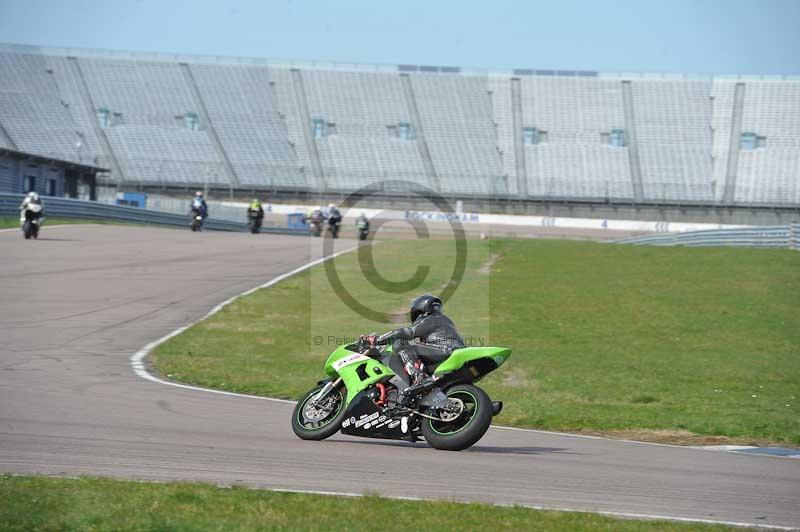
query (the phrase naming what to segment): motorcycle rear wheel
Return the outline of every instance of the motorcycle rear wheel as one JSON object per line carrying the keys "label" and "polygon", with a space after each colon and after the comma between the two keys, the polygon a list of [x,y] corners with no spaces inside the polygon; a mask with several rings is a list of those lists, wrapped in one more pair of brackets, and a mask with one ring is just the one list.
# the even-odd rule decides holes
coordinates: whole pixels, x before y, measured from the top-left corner
{"label": "motorcycle rear wheel", "polygon": [[[330,408],[316,409],[308,403],[322,390],[323,386],[318,386],[305,394],[298,402],[292,414],[292,429],[299,438],[306,440],[323,440],[338,432],[344,419],[346,411],[345,404],[345,398],[346,390],[342,387],[332,391],[329,397],[332,401]],[[310,411],[314,416],[309,416]],[[322,416],[317,419],[317,415]]]}
{"label": "motorcycle rear wheel", "polygon": [[428,444],[437,449],[443,450],[458,451],[468,448],[480,440],[489,428],[492,418],[493,406],[490,398],[483,390],[473,385],[466,384],[455,386],[446,390],[445,393],[449,398],[460,399],[465,408],[458,417],[450,422],[446,422],[424,419],[421,425],[421,431]]}

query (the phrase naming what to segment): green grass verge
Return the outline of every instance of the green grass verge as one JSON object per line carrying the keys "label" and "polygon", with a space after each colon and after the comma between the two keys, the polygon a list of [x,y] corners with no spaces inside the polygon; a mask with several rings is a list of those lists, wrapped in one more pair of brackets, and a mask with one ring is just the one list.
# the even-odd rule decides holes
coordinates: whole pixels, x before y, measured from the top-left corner
{"label": "green grass verge", "polygon": [[730,527],[655,521],[623,521],[595,514],[533,510],[519,507],[496,507],[480,504],[463,504],[448,502],[418,502],[394,500],[373,496],[359,498],[273,492],[236,487],[226,489],[204,484],[171,483],[167,484],[145,483],[93,478],[67,479],[43,477],[18,477],[2,476],[0,480],[0,531],[176,531],[329,530],[470,530],[633,531],[734,530]]}
{"label": "green grass verge", "polygon": [[[515,426],[572,431],[668,431],[800,445],[800,253],[786,250],[617,246],[567,240],[470,241],[466,274],[447,310],[464,334],[488,338],[487,343],[514,348],[510,362],[481,382],[492,397],[505,400],[506,408],[496,422]],[[158,371],[173,379],[214,388],[295,399],[321,378],[324,359],[333,348],[326,338],[388,328],[355,315],[337,299],[320,266],[242,299],[157,348],[153,358]],[[414,293],[440,290],[452,270],[453,244],[439,241],[392,241],[374,247],[376,269],[396,281],[407,278],[420,263],[434,265],[428,279]],[[343,283],[358,300],[386,310],[404,308],[412,293],[385,294],[364,279],[354,252],[335,259]],[[489,275],[485,267],[490,255],[496,259]],[[323,345],[315,345],[315,336],[324,337]]]}

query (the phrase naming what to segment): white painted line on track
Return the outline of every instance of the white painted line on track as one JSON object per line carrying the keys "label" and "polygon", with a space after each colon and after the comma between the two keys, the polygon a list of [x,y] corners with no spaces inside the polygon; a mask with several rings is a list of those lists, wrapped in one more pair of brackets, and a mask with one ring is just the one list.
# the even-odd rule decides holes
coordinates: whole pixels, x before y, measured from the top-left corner
{"label": "white painted line on track", "polygon": [[[717,524],[745,528],[755,528],[794,531],[799,530],[795,527],[743,522],[669,516],[656,514],[647,514],[607,511],[595,511],[520,503],[487,503],[480,501],[470,501],[446,499],[428,499],[417,497],[380,495],[383,499],[404,500],[418,502],[453,502],[461,504],[487,504],[498,507],[523,507],[528,509],[544,511],[555,511],[588,514],[597,514],[612,517],[628,519],[653,520],[661,520],[675,522]],[[310,494],[328,496],[353,497],[366,497],[366,494],[351,492],[343,492],[311,490],[272,488],[266,488],[267,491],[286,493]]]}
{"label": "white painted line on track", "polygon": [[[42,225],[41,228],[46,230],[66,227],[70,228],[79,227],[90,227],[106,225],[111,225],[109,224],[90,223],[88,224],[70,224]],[[4,232],[21,231],[21,228],[8,228],[4,229],[0,229],[0,233]]]}
{"label": "white painted line on track", "polygon": [[752,449],[759,449],[755,446],[728,445],[710,445],[708,446],[693,446],[693,448],[704,450],[721,451],[736,451]]}
{"label": "white painted line on track", "polygon": [[[212,308],[207,314],[195,321],[177,329],[166,335],[148,344],[131,356],[130,360],[133,371],[139,376],[147,380],[171,386],[221,395],[292,404],[296,404],[296,401],[220,390],[185,384],[159,378],[148,371],[144,361],[150,352],[162,343],[180,334],[192,326],[212,316],[226,306],[239,298],[251,294],[260,289],[270,287],[292,276],[305,270],[358,248],[355,246],[326,257],[315,260],[286,273],[280,275],[265,283],[234,296]],[[575,438],[621,442],[625,443],[686,449],[715,450],[726,450],[724,449],[712,449],[700,446],[689,446],[613,438],[598,436],[496,425],[492,424],[490,428],[494,429],[515,431]],[[777,458],[786,458],[781,455]],[[64,225],[60,227],[69,227]]]}
{"label": "white painted line on track", "polygon": [[260,289],[270,287],[296,274],[329,260],[359,248],[355,246],[345,250],[317,259],[288,272],[280,275],[263,284],[247,290],[226,300],[212,308],[207,314],[195,321],[179,328],[145,346],[130,357],[131,366],[136,375],[150,381],[185,389],[195,390],[222,395],[241,397],[284,403],[295,404],[295,401],[217,390],[169,381],[158,377],[149,372],[144,361],[148,354],[159,345],[183,332],[192,326],[209,318],[231,303],[240,298],[251,294]]}
{"label": "white painted line on track", "polygon": [[[444,502],[462,504],[486,504],[498,507],[521,507],[534,510],[568,512],[586,514],[595,514],[624,519],[655,520],[689,523],[717,524],[743,528],[750,528],[792,531],[797,531],[797,527],[742,522],[668,516],[657,514],[647,514],[607,511],[594,511],[521,503],[489,503],[481,501],[469,501],[453,499],[430,499],[408,496],[378,495],[384,499],[420,502]],[[211,485],[224,489],[228,489],[234,486],[260,491],[266,491],[278,493],[288,493],[357,498],[370,496],[371,494],[351,492],[343,492],[323,490],[305,490],[301,489],[260,487],[237,483],[219,483]],[[177,482],[173,480],[149,480],[136,479],[129,482],[165,484]],[[45,475],[52,477],[78,480],[85,477],[69,475]],[[22,474],[11,473],[10,476],[26,476]]]}
{"label": "white painted line on track", "polygon": [[[230,298],[217,305],[201,318],[177,329],[145,346],[130,357],[131,366],[136,375],[150,381],[175,387],[222,395],[292,404],[296,404],[296,401],[287,400],[212,389],[174,382],[159,378],[149,372],[144,361],[148,354],[160,344],[180,334],[192,326],[212,316],[223,308],[241,297],[251,294],[260,289],[270,287],[298,273],[359,248],[355,246],[326,257],[322,257],[276,277],[269,281]],[[715,524],[746,528],[757,528],[777,530],[797,530],[797,528],[766,524],[679,517],[651,514],[605,511],[592,511],[561,507],[513,503],[491,503],[492,506],[507,507],[520,506],[534,510],[557,511],[580,513],[590,513],[619,518],[655,520],[663,520],[677,522]],[[700,449],[695,447],[630,440],[621,440],[596,436],[493,425],[489,428],[588,439],[592,439],[687,449]],[[364,497],[361,493],[294,489],[259,488],[277,492],[353,497]],[[428,501],[437,500],[412,497],[380,495],[393,500]],[[467,504],[467,501],[447,501]]]}

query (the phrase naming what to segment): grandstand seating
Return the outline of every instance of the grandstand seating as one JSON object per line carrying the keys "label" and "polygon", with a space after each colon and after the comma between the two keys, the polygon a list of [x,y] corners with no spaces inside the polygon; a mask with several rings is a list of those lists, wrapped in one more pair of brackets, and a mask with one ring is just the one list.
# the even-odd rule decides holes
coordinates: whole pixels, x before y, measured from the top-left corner
{"label": "grandstand seating", "polygon": [[96,109],[107,109],[111,115],[111,123],[105,128],[106,136],[119,162],[126,181],[159,183],[212,182],[225,182],[229,179],[223,173],[223,164],[210,142],[206,129],[209,125],[201,123],[198,130],[187,130],[181,117],[188,113],[198,113],[199,109],[192,95],[191,90],[178,64],[141,61],[121,61],[79,58],[80,65]]}
{"label": "grandstand seating", "polygon": [[[347,192],[383,180],[405,180],[440,189],[445,196],[493,196],[515,199],[526,189],[527,197],[599,200],[633,200],[706,203],[730,200],[750,204],[800,204],[800,81],[792,79],[652,76],[525,70],[489,73],[448,68],[296,65],[269,61],[126,55],[95,51],[47,50],[4,44],[0,49],[0,146],[56,158],[94,164],[113,169],[108,180],[132,183],[190,186],[207,184],[230,187]],[[740,145],[736,133],[740,131],[758,138],[756,146]],[[736,85],[744,83],[744,107],[735,104]],[[625,142],[611,142],[615,130],[622,130]],[[726,188],[730,160],[733,187]],[[322,131],[314,131],[314,121],[322,121]]]}
{"label": "grandstand seating", "polygon": [[511,82],[507,76],[490,76],[488,82],[488,89],[491,95],[492,111],[496,132],[496,145],[501,166],[501,171],[506,180],[506,186],[510,195],[518,195],[516,160],[514,138],[514,125],[511,92]]}
{"label": "grandstand seating", "polygon": [[713,197],[711,182],[712,170],[709,149],[711,142],[710,124],[712,116],[711,83],[706,81],[690,81],[634,80],[632,84],[634,111],[644,193],[645,198],[659,200],[711,201]]}
{"label": "grandstand seating", "polygon": [[528,195],[535,196],[583,197],[596,198],[629,198],[633,197],[627,149],[603,144],[601,133],[608,133],[613,129],[623,129],[625,125],[621,83],[617,80],[601,80],[572,77],[522,77],[521,82],[522,115],[523,127],[533,127],[548,134],[545,142],[525,146],[526,166],[528,181]]}
{"label": "grandstand seating", "polygon": [[727,181],[727,164],[729,152],[731,130],[733,126],[733,117],[735,86],[735,80],[714,80],[712,84],[711,95],[713,101],[712,106],[711,133],[711,157],[712,161],[711,188],[714,192],[714,200],[720,202],[723,198],[724,192]]}
{"label": "grandstand seating", "polygon": [[251,67],[200,64],[190,66],[213,125],[241,183],[245,184],[295,188],[305,180],[300,170],[296,151],[289,142],[286,124],[283,120],[271,90],[269,72],[265,67]]}
{"label": "grandstand seating", "polygon": [[766,146],[740,151],[739,158],[736,200],[749,203],[800,203],[800,82],[761,81],[746,83],[742,122],[742,131],[754,133],[765,138]]}
{"label": "grandstand seating", "polygon": [[[107,157],[104,153],[90,121],[94,119],[94,111],[87,108],[81,97],[80,81],[70,67],[66,58],[55,56],[46,56],[47,66],[53,74],[58,90],[58,95],[66,104],[76,133],[80,138],[81,146],[75,155],[81,160],[78,162],[90,162],[106,168],[111,168]],[[65,157],[70,161],[73,157]]]}
{"label": "grandstand seating", "polygon": [[300,108],[296,99],[290,69],[275,68],[270,70],[270,78],[280,115],[286,124],[288,139],[296,154],[298,165],[305,178],[303,186],[321,187],[318,178],[314,178],[311,161],[311,149],[308,145],[304,133],[304,128],[312,126],[304,122]]}
{"label": "grandstand seating", "polygon": [[61,98],[59,89],[44,56],[24,54],[0,54],[0,122],[18,149],[24,151],[55,158],[73,160],[77,158],[79,151],[76,143],[82,139],[78,134],[79,129],[72,120],[69,109],[70,102]]}
{"label": "grandstand seating", "polygon": [[424,132],[442,192],[446,194],[460,193],[488,195],[509,194],[504,184],[502,168],[497,148],[497,141],[487,78],[446,74],[410,74]]}
{"label": "grandstand seating", "polygon": [[413,139],[405,140],[394,134],[399,124],[412,122],[404,98],[400,78],[383,74],[364,72],[344,72],[308,70],[302,73],[311,118],[318,118],[331,125],[335,132],[316,139],[327,186],[334,190],[353,190],[377,180],[404,180],[429,185],[416,143]]}

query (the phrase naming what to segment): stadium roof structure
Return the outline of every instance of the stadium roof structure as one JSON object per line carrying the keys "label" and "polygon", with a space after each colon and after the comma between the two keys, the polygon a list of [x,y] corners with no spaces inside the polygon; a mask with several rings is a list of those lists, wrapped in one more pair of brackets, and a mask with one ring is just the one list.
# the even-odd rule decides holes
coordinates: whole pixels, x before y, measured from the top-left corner
{"label": "stadium roof structure", "polygon": [[712,76],[529,69],[494,70],[428,65],[372,65],[74,49],[5,44],[0,51],[0,147],[78,163],[87,160],[110,171],[102,180],[110,186],[172,187],[201,186],[224,190],[261,190],[292,194],[346,194],[373,186],[391,195],[408,195],[423,186],[450,199],[692,205],[800,205],[800,145],[800,76]]}
{"label": "stadium roof structure", "polygon": [[0,52],[53,55],[57,56],[151,61],[177,63],[185,62],[230,65],[256,65],[289,68],[316,69],[367,72],[414,72],[475,75],[522,76],[597,77],[601,78],[622,79],[705,80],[711,79],[746,80],[800,80],[800,75],[751,75],[696,73],[624,72],[608,72],[562,69],[512,68],[504,69],[480,67],[366,63],[251,57],[155,52],[44,46],[8,43],[0,43]]}
{"label": "stadium roof structure", "polygon": [[49,164],[65,168],[77,170],[82,173],[92,174],[105,173],[110,172],[109,169],[94,165],[75,162],[43,155],[16,150],[9,148],[0,146],[0,156],[6,155],[19,160],[28,160],[36,163]]}

